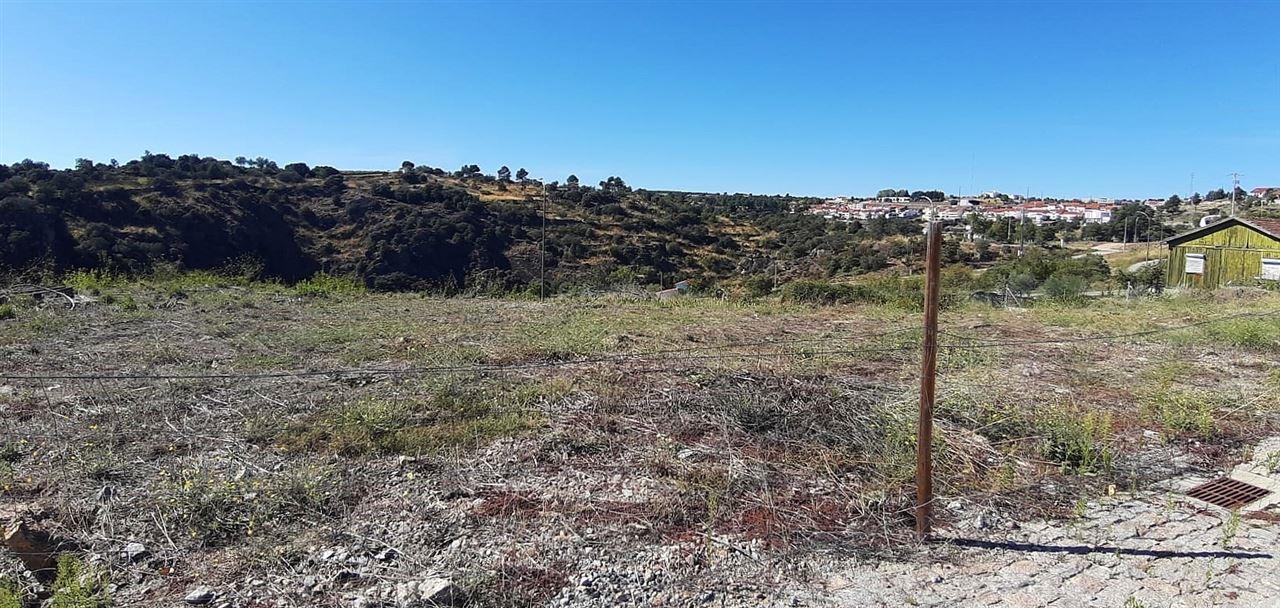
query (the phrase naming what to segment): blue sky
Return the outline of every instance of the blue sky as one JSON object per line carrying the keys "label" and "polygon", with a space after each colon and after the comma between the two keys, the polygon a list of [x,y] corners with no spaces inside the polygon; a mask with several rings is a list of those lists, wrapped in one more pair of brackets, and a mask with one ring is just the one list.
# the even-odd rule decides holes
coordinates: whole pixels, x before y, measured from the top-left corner
{"label": "blue sky", "polygon": [[490,173],[503,164],[558,180],[572,172],[591,183],[616,173],[635,186],[692,190],[808,194],[869,193],[883,187],[964,191],[991,189],[1072,196],[1145,196],[1187,192],[1193,171],[1197,191],[1229,185],[1228,172],[1240,171],[1244,185],[1280,185],[1280,2],[1148,3],[563,3],[16,3],[0,0],[0,162],[32,158],[67,167],[76,157],[134,159],[145,151],[225,157],[243,155],[352,168],[395,168],[404,160],[452,169],[474,162]]}

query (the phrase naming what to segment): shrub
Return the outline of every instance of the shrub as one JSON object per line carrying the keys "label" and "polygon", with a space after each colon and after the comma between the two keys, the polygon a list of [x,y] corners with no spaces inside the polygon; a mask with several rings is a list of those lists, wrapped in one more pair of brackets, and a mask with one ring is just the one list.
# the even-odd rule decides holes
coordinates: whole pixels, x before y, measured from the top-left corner
{"label": "shrub", "polygon": [[859,301],[859,295],[853,286],[845,284],[837,284],[821,281],[797,281],[786,284],[782,289],[782,300],[788,302],[811,304],[839,304]]}
{"label": "shrub", "polygon": [[365,286],[357,280],[348,277],[336,276],[321,272],[295,284],[294,290],[297,295],[304,297],[325,297],[337,295],[357,295],[365,292]]}
{"label": "shrub", "polygon": [[1112,468],[1113,453],[1109,444],[1113,435],[1113,422],[1110,413],[1092,411],[1084,413],[1071,409],[1062,409],[1050,412],[1043,418],[1045,442],[1042,451],[1045,457],[1060,464],[1064,470],[1074,470],[1081,473],[1107,472]]}
{"label": "shrub", "polygon": [[377,453],[415,454],[432,452],[445,448],[475,445],[497,438],[516,435],[544,425],[541,413],[527,407],[540,400],[556,396],[560,389],[539,384],[516,386],[501,390],[496,387],[473,386],[449,382],[434,388],[428,399],[420,402],[392,402],[367,400],[344,404],[321,414],[288,425],[275,440],[285,450],[331,452],[349,456]]}
{"label": "shrub", "polygon": [[767,296],[772,293],[774,286],[774,282],[772,278],[764,276],[754,276],[744,280],[742,284],[746,296],[752,298],[759,298]]}
{"label": "shrub", "polygon": [[1083,277],[1073,274],[1058,272],[1048,278],[1042,287],[1046,295],[1056,300],[1063,301],[1076,301],[1080,299],[1089,285]]}
{"label": "shrub", "polygon": [[340,474],[332,470],[310,467],[301,467],[258,477],[228,474],[221,471],[203,468],[185,470],[175,476],[168,491],[167,502],[177,520],[191,538],[209,544],[215,544],[258,533],[258,529],[265,524],[287,521],[291,517],[331,512],[333,506],[343,499]]}
{"label": "shrub", "polygon": [[[828,305],[860,303],[889,306],[905,310],[918,311],[923,309],[924,293],[923,277],[883,277],[845,284],[816,281],[798,281],[789,283],[782,288],[782,300],[788,302]],[[953,307],[965,299],[955,290],[945,290],[940,293],[940,307],[945,308]]]}
{"label": "shrub", "polygon": [[80,560],[70,555],[63,555],[58,559],[57,574],[52,588],[53,592],[50,604],[50,608],[104,608],[110,605],[110,600],[104,588],[104,576],[99,572],[82,564]]}
{"label": "shrub", "polygon": [[22,596],[16,583],[8,578],[0,579],[0,608],[23,608],[21,597]]}
{"label": "shrub", "polygon": [[78,270],[68,274],[62,282],[79,292],[100,295],[107,289],[118,285],[120,280],[104,270]]}
{"label": "shrub", "polygon": [[1280,347],[1280,320],[1275,318],[1253,319],[1243,318],[1208,325],[1205,329],[1208,335],[1213,341],[1237,347],[1264,352],[1273,352]]}
{"label": "shrub", "polygon": [[1161,259],[1158,263],[1147,265],[1132,273],[1119,268],[1114,275],[1114,279],[1117,286],[1123,289],[1127,289],[1131,287],[1140,291],[1158,294],[1164,292],[1166,277],[1167,261]]}
{"label": "shrub", "polygon": [[1215,432],[1215,401],[1210,394],[1200,391],[1185,391],[1172,388],[1166,384],[1151,393],[1146,400],[1147,409],[1159,422],[1163,427],[1174,434],[1188,434],[1200,437],[1209,437]]}
{"label": "shrub", "polygon": [[0,304],[0,320],[12,319],[16,317],[15,307],[11,304]]}
{"label": "shrub", "polygon": [[130,293],[125,293],[116,298],[114,303],[118,306],[121,311],[130,312],[136,311],[139,307],[134,297]]}

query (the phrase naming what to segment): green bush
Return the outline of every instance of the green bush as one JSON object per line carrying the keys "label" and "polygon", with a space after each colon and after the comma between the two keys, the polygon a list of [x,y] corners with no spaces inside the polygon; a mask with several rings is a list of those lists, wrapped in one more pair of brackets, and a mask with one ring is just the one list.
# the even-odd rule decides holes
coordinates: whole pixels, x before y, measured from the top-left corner
{"label": "green bush", "polygon": [[[789,283],[782,288],[782,298],[784,302],[825,305],[840,304],[868,304],[881,305],[913,311],[923,310],[924,282],[922,277],[882,277],[851,283],[834,283],[808,280]],[[963,296],[955,290],[947,289],[940,293],[940,305],[944,308],[951,308],[964,300]]]}
{"label": "green bush", "polygon": [[1046,295],[1056,300],[1065,301],[1075,301],[1080,299],[1088,286],[1088,282],[1081,276],[1068,273],[1058,272],[1048,278],[1043,285],[1042,288]]}
{"label": "green bush", "polygon": [[1122,289],[1134,288],[1142,292],[1147,292],[1159,294],[1163,292],[1166,286],[1167,261],[1161,260],[1157,263],[1144,266],[1133,272],[1129,272],[1123,269],[1117,269],[1113,278],[1116,285]]}
{"label": "green bush", "polygon": [[0,608],[23,608],[21,594],[16,583],[8,578],[0,579]]}
{"label": "green bush", "polygon": [[1241,318],[1208,325],[1203,330],[1212,341],[1236,347],[1265,352],[1274,352],[1280,348],[1280,319],[1273,317],[1255,319]]}
{"label": "green bush", "polygon": [[1083,413],[1069,409],[1058,409],[1050,412],[1042,418],[1044,441],[1042,452],[1046,458],[1060,464],[1064,470],[1073,470],[1080,473],[1106,472],[1110,470],[1114,455],[1109,443],[1113,437],[1113,417],[1108,413],[1092,411]]}
{"label": "green bush", "polygon": [[774,280],[766,276],[752,276],[741,282],[746,296],[750,298],[759,298],[768,296],[772,293],[774,286]]}
{"label": "green bush", "polygon": [[78,559],[70,555],[64,555],[59,558],[56,577],[52,587],[53,592],[50,604],[51,608],[104,608],[110,605],[110,600],[104,588],[105,578],[101,573],[85,565]]}
{"label": "green bush", "polygon": [[1174,434],[1187,434],[1199,437],[1211,437],[1215,430],[1215,415],[1216,404],[1212,395],[1202,391],[1188,391],[1173,388],[1165,384],[1150,394],[1145,401],[1148,409],[1166,430]]}
{"label": "green bush", "polygon": [[1066,277],[1076,277],[1087,286],[1094,281],[1104,279],[1110,275],[1110,268],[1104,259],[1096,255],[1086,255],[1079,258],[1071,257],[1066,253],[1053,252],[1034,247],[1019,257],[1006,259],[996,264],[983,275],[979,282],[985,289],[1007,288],[1017,293],[1026,294],[1057,276],[1055,290],[1076,282]]}
{"label": "green bush", "polygon": [[66,275],[63,280],[66,285],[73,288],[77,292],[99,295],[108,289],[119,285],[122,280],[103,270],[77,270]]}
{"label": "green bush", "polygon": [[16,317],[16,311],[14,306],[10,304],[0,304],[0,320],[12,319]]}
{"label": "green bush", "polygon": [[304,297],[327,297],[337,295],[353,295],[365,293],[365,286],[356,280],[348,277],[336,276],[321,272],[295,284],[294,290],[297,295]]}
{"label": "green bush", "polygon": [[862,301],[866,294],[855,289],[852,285],[844,284],[837,284],[821,281],[797,281],[786,284],[781,291],[783,301],[796,303],[829,305],[850,303]]}

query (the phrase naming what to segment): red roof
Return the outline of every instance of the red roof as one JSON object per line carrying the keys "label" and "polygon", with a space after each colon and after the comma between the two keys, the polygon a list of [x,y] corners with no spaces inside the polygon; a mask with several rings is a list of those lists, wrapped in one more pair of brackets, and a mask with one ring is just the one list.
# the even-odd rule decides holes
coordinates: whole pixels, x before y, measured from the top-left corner
{"label": "red roof", "polygon": [[1247,219],[1245,221],[1269,233],[1274,237],[1280,239],[1280,219]]}

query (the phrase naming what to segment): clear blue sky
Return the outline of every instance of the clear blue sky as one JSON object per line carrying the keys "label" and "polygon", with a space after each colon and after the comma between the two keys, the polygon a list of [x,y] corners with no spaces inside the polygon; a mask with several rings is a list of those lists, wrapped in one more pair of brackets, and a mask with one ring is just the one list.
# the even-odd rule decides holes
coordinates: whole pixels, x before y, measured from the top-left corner
{"label": "clear blue sky", "polygon": [[1280,184],[1280,3],[778,3],[208,3],[15,3],[0,0],[0,162],[29,157],[65,167],[81,156],[98,161],[135,158],[145,151],[259,157],[351,168],[395,168],[403,159],[451,169],[474,162],[490,173],[503,164],[560,180],[571,172],[592,183],[614,173],[643,188],[809,194],[869,193],[883,187],[961,191],[988,189],[1076,196],[1145,196],[1187,192],[1192,171],[1198,191],[1228,185],[1227,172],[1241,171],[1245,186]]}

